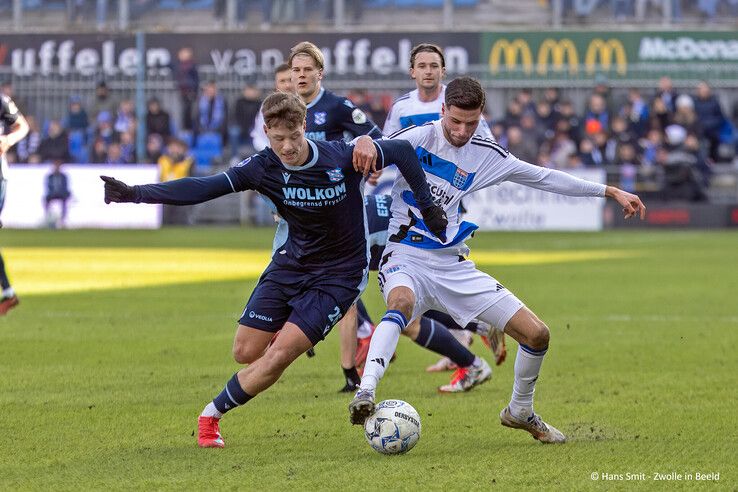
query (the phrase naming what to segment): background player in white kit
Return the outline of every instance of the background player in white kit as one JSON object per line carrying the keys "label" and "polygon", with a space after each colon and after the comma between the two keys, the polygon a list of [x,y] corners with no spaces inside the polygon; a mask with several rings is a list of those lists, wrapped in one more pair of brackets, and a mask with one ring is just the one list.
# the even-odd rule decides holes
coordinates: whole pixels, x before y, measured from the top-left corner
{"label": "background player in white kit", "polygon": [[[410,66],[409,75],[415,81],[416,89],[407,93],[395,100],[385,122],[383,130],[384,135],[388,136],[400,130],[413,125],[418,126],[428,122],[440,119],[446,87],[442,82],[446,74],[445,59],[442,49],[438,45],[427,43],[422,43],[413,47],[410,53]],[[456,369],[456,365],[447,356],[440,359],[425,370],[432,372]],[[472,341],[472,333],[464,330],[451,330],[452,335],[465,347],[469,347]],[[476,133],[484,137],[493,138],[490,128],[484,119],[480,118]],[[466,212],[462,203],[460,203],[462,212]],[[499,339],[504,341],[504,336]]]}
{"label": "background player in white kit", "polygon": [[[360,389],[349,407],[351,422],[359,425],[373,412],[376,387],[408,321],[429,309],[436,309],[447,312],[462,326],[472,319],[477,318],[508,334],[519,343],[514,369],[515,376],[512,399],[499,415],[503,426],[526,430],[541,442],[565,442],[565,435],[543,421],[533,410],[533,393],[549,340],[549,329],[534,313],[494,278],[478,270],[472,262],[465,259],[469,251],[464,241],[478,226],[459,220],[458,205],[463,195],[506,181],[510,181],[551,192],[573,196],[604,196],[613,198],[622,205],[627,219],[637,214],[645,218],[645,207],[637,196],[613,187],[582,180],[562,172],[536,166],[517,159],[491,140],[473,135],[484,107],[485,94],[480,84],[471,77],[454,79],[447,87],[441,120],[395,132],[394,138],[407,139],[416,150],[437,203],[443,207],[448,217],[446,234],[435,240],[419,215],[413,195],[401,178],[396,179],[392,192],[393,200],[388,242],[379,275],[379,282],[389,311],[377,328],[372,338]],[[365,146],[372,142],[363,138],[356,144]]]}

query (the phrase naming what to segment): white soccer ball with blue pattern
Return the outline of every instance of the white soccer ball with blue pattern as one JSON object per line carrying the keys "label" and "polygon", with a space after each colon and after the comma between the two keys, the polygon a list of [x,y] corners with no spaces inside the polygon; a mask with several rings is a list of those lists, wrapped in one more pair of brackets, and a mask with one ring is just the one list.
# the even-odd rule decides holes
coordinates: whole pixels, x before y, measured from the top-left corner
{"label": "white soccer ball with blue pattern", "polygon": [[376,411],[365,422],[364,427],[366,440],[375,451],[385,454],[402,454],[413,448],[419,440],[421,432],[421,424],[418,412],[407,402],[400,400],[386,400],[379,403],[376,407]]}

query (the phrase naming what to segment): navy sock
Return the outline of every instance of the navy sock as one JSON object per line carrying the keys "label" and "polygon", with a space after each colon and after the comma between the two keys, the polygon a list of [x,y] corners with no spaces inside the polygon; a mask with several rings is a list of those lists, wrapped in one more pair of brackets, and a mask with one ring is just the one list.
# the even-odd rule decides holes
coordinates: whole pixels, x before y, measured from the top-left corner
{"label": "navy sock", "polygon": [[356,304],[357,305],[358,317],[358,323],[360,326],[363,321],[366,321],[373,325],[374,324],[366,308],[361,299],[360,298]]}
{"label": "navy sock", "polygon": [[440,311],[430,310],[423,315],[440,323],[450,330],[462,330],[469,331],[473,333],[486,333],[486,330],[481,328],[476,321],[472,321],[463,327],[457,323],[455,321],[449,314]]}
{"label": "navy sock", "polygon": [[0,286],[3,290],[8,288],[10,287],[10,283],[5,270],[5,267],[2,255],[0,255]]}
{"label": "navy sock", "polygon": [[213,404],[220,413],[224,414],[230,410],[246,403],[254,397],[245,392],[241,387],[236,373],[227,383],[223,391],[213,399]]}
{"label": "navy sock", "polygon": [[473,364],[475,356],[455,338],[443,324],[438,321],[422,316],[420,323],[420,330],[415,342],[416,343],[430,350],[447,357],[460,367],[467,367]]}

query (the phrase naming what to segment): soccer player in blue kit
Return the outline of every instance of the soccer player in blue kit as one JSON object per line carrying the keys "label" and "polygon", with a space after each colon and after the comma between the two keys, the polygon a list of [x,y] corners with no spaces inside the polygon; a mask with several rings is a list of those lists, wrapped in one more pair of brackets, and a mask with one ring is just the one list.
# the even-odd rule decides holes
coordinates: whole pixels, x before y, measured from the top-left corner
{"label": "soccer player in blue kit", "polygon": [[[230,193],[253,189],[270,199],[289,228],[287,240],[275,250],[270,264],[262,275],[240,318],[234,345],[243,349],[233,353],[237,362],[249,365],[232,376],[221,393],[206,405],[198,420],[198,444],[202,447],[224,447],[219,427],[220,418],[227,412],[244,404],[276,382],[284,371],[296,358],[323,339],[359,296],[367,283],[368,256],[362,192],[363,173],[372,164],[353,153],[354,147],[344,142],[315,142],[304,137],[306,106],[295,94],[274,93],[265,100],[262,108],[270,147],[222,173],[204,178],[188,178],[157,184],[129,186],[111,177],[105,177],[105,202],[162,203],[184,206],[199,203]],[[441,208],[434,204],[424,174],[410,145],[405,142],[376,142],[380,168],[391,162],[396,164],[416,196],[426,224],[433,231],[444,231],[447,221]],[[278,330],[281,335],[269,346],[273,336]],[[399,315],[388,311],[385,317]]]}

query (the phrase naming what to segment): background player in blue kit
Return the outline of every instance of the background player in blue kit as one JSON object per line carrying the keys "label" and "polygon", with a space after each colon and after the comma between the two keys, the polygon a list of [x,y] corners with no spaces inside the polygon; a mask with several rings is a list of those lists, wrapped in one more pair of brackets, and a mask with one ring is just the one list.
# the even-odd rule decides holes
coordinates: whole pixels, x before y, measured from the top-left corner
{"label": "background player in blue kit", "polygon": [[[26,136],[29,130],[29,125],[12,100],[7,95],[0,95],[0,213],[4,204],[7,182],[7,160],[5,155],[7,151]],[[0,285],[2,289],[0,295],[0,315],[6,314],[9,310],[18,305],[19,301],[10,283],[5,270],[5,265],[1,254],[0,257]]]}
{"label": "background player in blue kit", "polygon": [[[262,108],[270,147],[220,174],[203,178],[186,178],[165,183],[131,187],[110,177],[105,177],[105,202],[163,203],[181,205],[200,203],[229,193],[253,189],[270,199],[290,229],[285,241],[274,253],[271,262],[261,277],[241,316],[234,343],[234,357],[237,362],[250,365],[233,375],[222,392],[207,405],[198,420],[198,444],[202,447],[224,447],[218,421],[227,411],[244,404],[276,382],[287,367],[300,355],[323,339],[359,296],[366,284],[368,263],[365,219],[363,215],[362,173],[371,166],[371,160],[353,153],[355,147],[344,142],[314,142],[304,137],[306,106],[295,94],[275,93],[266,98]],[[434,204],[422,170],[409,143],[397,142],[376,142],[380,168],[391,161],[396,164],[418,198],[424,219],[432,231],[445,230],[447,221],[441,209]],[[280,336],[269,346],[274,333],[281,330]]]}

